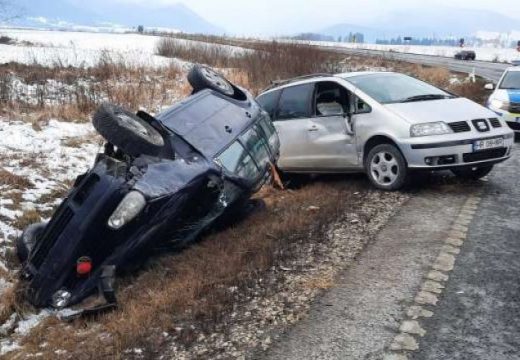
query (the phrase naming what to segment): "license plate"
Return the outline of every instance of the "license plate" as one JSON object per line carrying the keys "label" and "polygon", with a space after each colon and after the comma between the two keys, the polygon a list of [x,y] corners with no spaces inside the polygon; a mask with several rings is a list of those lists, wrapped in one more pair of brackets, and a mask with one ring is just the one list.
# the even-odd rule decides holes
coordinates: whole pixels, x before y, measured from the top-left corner
{"label": "license plate", "polygon": [[504,147],[504,140],[501,136],[500,138],[496,138],[481,140],[474,141],[473,146],[473,151],[478,151],[488,149]]}

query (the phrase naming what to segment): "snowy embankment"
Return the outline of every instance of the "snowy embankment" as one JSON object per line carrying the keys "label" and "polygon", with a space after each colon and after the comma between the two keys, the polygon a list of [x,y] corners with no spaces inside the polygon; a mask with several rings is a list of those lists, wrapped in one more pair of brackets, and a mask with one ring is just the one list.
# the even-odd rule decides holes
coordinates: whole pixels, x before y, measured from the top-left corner
{"label": "snowy embankment", "polygon": [[[8,258],[13,256],[15,238],[21,234],[20,224],[28,212],[35,211],[42,215],[41,221],[46,221],[45,214],[49,214],[61,200],[56,194],[64,194],[74,178],[88,169],[100,147],[91,124],[76,124],[52,120],[37,128],[32,124],[18,121],[12,122],[0,118],[0,171],[4,174],[0,179],[0,299],[13,286],[12,282],[17,276],[6,262]],[[46,310],[22,318],[13,312],[9,320],[0,326],[0,357],[6,353],[18,348],[18,339],[28,334],[30,330],[49,314]],[[8,339],[1,336],[13,333]]]}
{"label": "snowy embankment", "polygon": [[[390,45],[368,44],[349,43],[327,42],[309,42],[314,45],[337,47],[342,47],[356,49],[362,49],[383,51],[392,52],[410,53],[446,57],[452,57],[462,49],[457,47],[439,46],[402,45]],[[477,60],[487,61],[512,62],[510,61],[520,59],[520,52],[512,48],[488,48],[482,47],[478,48],[468,47],[463,50],[471,50],[475,51]]]}

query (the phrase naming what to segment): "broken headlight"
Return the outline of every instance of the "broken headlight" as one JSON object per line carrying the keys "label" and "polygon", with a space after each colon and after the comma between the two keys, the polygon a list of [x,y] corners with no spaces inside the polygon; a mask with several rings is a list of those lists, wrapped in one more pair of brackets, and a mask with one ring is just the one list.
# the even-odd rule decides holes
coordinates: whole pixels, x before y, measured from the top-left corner
{"label": "broken headlight", "polygon": [[71,293],[67,291],[62,289],[53,294],[52,299],[52,306],[55,308],[59,308],[59,309],[63,308],[67,306],[71,298]]}
{"label": "broken headlight", "polygon": [[146,204],[146,201],[144,197],[140,192],[136,191],[130,191],[123,199],[114,212],[110,217],[108,221],[108,226],[116,231],[132,220],[142,211]]}

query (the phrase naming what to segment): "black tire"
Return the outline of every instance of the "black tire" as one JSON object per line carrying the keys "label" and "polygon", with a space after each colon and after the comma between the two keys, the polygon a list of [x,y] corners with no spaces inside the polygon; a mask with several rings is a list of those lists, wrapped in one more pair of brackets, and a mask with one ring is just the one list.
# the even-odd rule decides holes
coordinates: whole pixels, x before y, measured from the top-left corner
{"label": "black tire", "polygon": [[206,89],[210,89],[229,97],[237,99],[241,97],[237,90],[226,78],[209,67],[198,64],[193,66],[188,75],[188,80],[195,93]]}
{"label": "black tire", "polygon": [[409,173],[405,159],[398,148],[396,146],[389,144],[383,144],[373,147],[369,152],[365,161],[365,168],[370,181],[378,189],[389,191],[396,191],[403,187],[408,181],[409,177]]}
{"label": "black tire", "polygon": [[93,116],[93,124],[96,130],[108,141],[119,148],[125,153],[132,156],[138,156],[143,154],[150,155],[158,155],[164,146],[164,139],[160,133],[149,123],[130,112],[116,105],[106,103],[101,105]]}
{"label": "black tire", "polygon": [[35,244],[45,228],[48,223],[36,223],[28,226],[16,240],[16,249],[19,260],[23,263],[27,260]]}
{"label": "black tire", "polygon": [[492,165],[488,165],[484,166],[466,167],[452,169],[451,172],[456,176],[462,179],[467,180],[477,180],[489,174],[492,170],[494,166]]}

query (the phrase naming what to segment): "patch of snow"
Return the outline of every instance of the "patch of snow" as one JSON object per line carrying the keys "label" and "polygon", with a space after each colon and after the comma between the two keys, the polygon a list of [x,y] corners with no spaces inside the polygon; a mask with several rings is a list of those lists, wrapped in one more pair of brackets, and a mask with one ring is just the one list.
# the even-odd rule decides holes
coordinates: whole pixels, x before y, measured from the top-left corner
{"label": "patch of snow", "polygon": [[20,346],[17,342],[8,340],[4,340],[0,341],[0,356],[2,356],[8,353],[18,349],[20,348]]}
{"label": "patch of snow", "polygon": [[26,335],[43,320],[48,317],[52,313],[48,310],[41,310],[38,314],[34,314],[30,315],[25,319],[19,321],[15,330],[15,333],[22,336]]}

